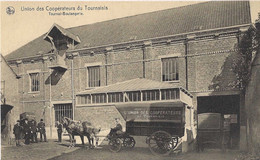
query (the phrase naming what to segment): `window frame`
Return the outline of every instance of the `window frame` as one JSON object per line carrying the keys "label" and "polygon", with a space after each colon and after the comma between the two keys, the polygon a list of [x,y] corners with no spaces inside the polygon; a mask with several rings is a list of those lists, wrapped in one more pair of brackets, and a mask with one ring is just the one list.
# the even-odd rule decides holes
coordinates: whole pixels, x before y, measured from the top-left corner
{"label": "window frame", "polygon": [[[179,66],[178,59],[181,54],[179,53],[175,54],[174,54],[159,56],[159,57],[161,61],[161,81],[164,82],[178,82],[180,81]],[[166,59],[175,59],[176,67],[176,74],[178,75],[178,79],[174,80],[164,81],[163,78],[163,66],[164,68],[163,64],[163,60]]]}
{"label": "window frame", "polygon": [[[86,89],[92,88],[101,87],[101,68],[102,62],[96,62],[94,63],[86,63],[85,66],[85,70],[86,74],[85,72],[86,77],[85,86]],[[99,67],[99,79],[100,83],[99,86],[95,86],[91,87],[89,84],[90,81],[89,76],[89,68],[90,68],[92,67]]]}
{"label": "window frame", "polygon": [[74,119],[73,108],[72,103],[70,102],[64,103],[66,102],[62,103],[58,103],[54,102],[53,107],[54,113],[54,117],[55,121],[60,120],[62,116],[66,115],[67,117],[68,115],[68,118]]}
{"label": "window frame", "polygon": [[[36,93],[40,92],[40,87],[41,89],[40,85],[41,83],[40,74],[40,70],[30,70],[32,71],[27,71],[27,73],[29,77],[29,92],[27,93]],[[38,74],[38,82],[39,82],[38,86],[38,90],[36,91],[32,91],[32,81],[31,74]]]}

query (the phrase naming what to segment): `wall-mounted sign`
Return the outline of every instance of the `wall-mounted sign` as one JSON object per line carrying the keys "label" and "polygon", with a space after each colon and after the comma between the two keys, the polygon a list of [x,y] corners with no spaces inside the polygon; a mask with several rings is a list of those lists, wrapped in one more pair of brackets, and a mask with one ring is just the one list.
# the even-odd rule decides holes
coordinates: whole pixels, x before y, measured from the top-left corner
{"label": "wall-mounted sign", "polygon": [[120,108],[119,110],[120,112],[127,121],[148,121],[163,120],[167,120],[171,121],[174,120],[181,121],[182,119],[183,108],[181,107],[129,107],[125,108]]}

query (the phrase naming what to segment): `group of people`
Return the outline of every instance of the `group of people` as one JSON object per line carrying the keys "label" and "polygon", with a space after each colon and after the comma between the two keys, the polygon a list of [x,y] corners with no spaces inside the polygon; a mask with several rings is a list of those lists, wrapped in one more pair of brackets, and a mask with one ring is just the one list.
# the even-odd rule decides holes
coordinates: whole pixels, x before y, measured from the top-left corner
{"label": "group of people", "polygon": [[20,141],[22,139],[26,140],[25,141],[25,144],[30,144],[31,142],[34,143],[38,143],[37,134],[39,131],[40,135],[40,141],[42,142],[44,137],[44,141],[47,142],[45,126],[45,124],[42,118],[38,124],[37,123],[35,120],[30,120],[29,122],[27,118],[26,118],[22,120],[17,120],[17,122],[14,126],[13,131],[14,136],[15,134],[16,146],[21,146]]}
{"label": "group of people", "polygon": [[[25,119],[21,120],[17,120],[17,122],[14,126],[13,131],[14,136],[15,134],[16,146],[21,146],[20,140],[23,139],[25,140],[25,144],[36,143],[38,143],[37,134],[39,131],[40,135],[40,142],[42,142],[44,138],[44,142],[47,142],[45,126],[45,124],[42,118],[38,124],[37,123],[34,119],[29,121],[28,120],[26,117]],[[56,121],[56,125],[58,137],[58,142],[62,142],[62,138],[63,126],[59,121]],[[115,118],[116,123],[116,127],[111,129],[118,135],[125,133],[122,130],[122,126],[119,122],[119,118]]]}

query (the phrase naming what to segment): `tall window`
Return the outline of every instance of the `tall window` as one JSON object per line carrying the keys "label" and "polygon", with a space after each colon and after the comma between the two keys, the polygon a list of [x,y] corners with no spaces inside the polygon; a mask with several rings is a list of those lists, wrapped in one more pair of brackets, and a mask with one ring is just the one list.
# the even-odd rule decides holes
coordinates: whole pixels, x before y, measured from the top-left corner
{"label": "tall window", "polygon": [[178,61],[176,57],[174,58],[163,58],[162,61],[162,81],[172,81],[179,80],[178,65]]}
{"label": "tall window", "polygon": [[88,67],[88,87],[99,87],[100,85],[100,67],[98,66],[94,66],[92,67]]}
{"label": "tall window", "polygon": [[31,73],[29,74],[30,78],[30,88],[31,90],[30,89],[31,92],[40,91],[40,82],[39,73]]}

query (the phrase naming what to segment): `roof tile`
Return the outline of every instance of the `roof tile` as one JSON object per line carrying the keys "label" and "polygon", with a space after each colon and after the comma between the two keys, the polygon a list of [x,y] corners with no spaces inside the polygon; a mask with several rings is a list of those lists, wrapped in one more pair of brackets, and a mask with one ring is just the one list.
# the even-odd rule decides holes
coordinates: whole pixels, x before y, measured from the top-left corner
{"label": "roof tile", "polygon": [[[139,40],[172,35],[196,31],[197,29],[203,30],[226,27],[251,23],[250,9],[248,1],[212,1],[181,7],[153,12],[122,18],[102,22],[70,28],[66,30],[80,37],[81,43],[76,48],[84,48],[84,44],[88,44],[88,47],[93,47],[131,41],[130,37],[136,36],[135,40]],[[43,35],[6,56],[6,60],[21,58],[31,56],[35,56],[40,50],[46,53],[51,50],[51,45],[47,42],[43,40]]]}

